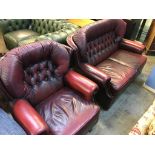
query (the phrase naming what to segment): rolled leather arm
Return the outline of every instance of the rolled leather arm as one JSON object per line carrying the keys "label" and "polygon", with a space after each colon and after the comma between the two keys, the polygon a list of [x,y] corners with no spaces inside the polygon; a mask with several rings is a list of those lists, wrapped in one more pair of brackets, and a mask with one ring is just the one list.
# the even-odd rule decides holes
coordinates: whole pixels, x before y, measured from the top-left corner
{"label": "rolled leather arm", "polygon": [[139,54],[142,54],[145,49],[145,45],[137,41],[134,41],[126,39],[122,39],[121,44],[120,42],[120,47],[127,50],[132,50],[130,51],[135,52]]}
{"label": "rolled leather arm", "polygon": [[92,81],[76,72],[72,70],[71,70],[65,75],[65,79],[69,85],[71,87],[79,92],[84,96],[86,100],[90,100],[94,98],[93,97],[94,93],[98,90],[98,85]]}
{"label": "rolled leather arm", "polygon": [[49,129],[46,123],[40,115],[26,100],[21,99],[19,100],[18,100],[14,103],[13,108],[13,114],[17,120],[25,130],[28,134],[35,135],[43,134],[47,134],[49,133]]}
{"label": "rolled leather arm", "polygon": [[106,74],[105,73],[100,71],[100,70],[93,66],[89,64],[85,64],[87,63],[81,65],[81,67],[82,71],[83,70],[86,75],[88,75],[91,79],[92,80],[96,82],[97,83],[103,84],[103,85],[111,80],[111,77]]}

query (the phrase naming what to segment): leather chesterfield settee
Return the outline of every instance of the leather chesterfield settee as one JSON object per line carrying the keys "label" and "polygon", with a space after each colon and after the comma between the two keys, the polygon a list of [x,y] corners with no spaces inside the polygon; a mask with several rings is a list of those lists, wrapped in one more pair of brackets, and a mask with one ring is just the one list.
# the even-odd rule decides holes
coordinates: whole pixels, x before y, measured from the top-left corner
{"label": "leather chesterfield settee", "polygon": [[96,99],[105,110],[109,108],[112,104],[112,102],[121,91],[140,73],[143,67],[146,62],[146,57],[142,54],[145,48],[143,44],[136,41],[127,40],[123,38],[126,30],[126,24],[123,20],[119,19],[110,19],[108,20],[100,20],[96,22],[82,28],[77,31],[72,35],[68,36],[67,41],[69,45],[73,48],[73,57],[77,70],[89,78],[94,81],[99,85],[100,89],[96,96]]}
{"label": "leather chesterfield settee", "polygon": [[[0,20],[0,31],[1,37],[3,41],[8,49],[12,49],[12,48],[30,43],[40,40],[46,40],[44,39],[53,40],[62,43],[66,44],[66,39],[68,35],[75,31],[75,30],[79,27],[75,25],[70,23],[65,20],[43,19],[8,19],[4,20]],[[5,49],[3,48],[1,47],[1,49]],[[3,52],[2,50],[1,54]]]}
{"label": "leather chesterfield settee", "polygon": [[0,93],[7,99],[12,111],[14,117],[23,128],[27,134],[65,134],[69,135],[76,134],[84,134],[88,132],[93,126],[97,122],[100,110],[99,106],[94,103],[93,99],[94,93],[98,90],[98,86],[95,83],[76,72],[72,70],[69,70],[70,56],[71,48],[65,45],[52,41],[45,40],[47,41],[42,41],[33,43],[23,46],[15,48],[8,52],[1,58],[0,63]]}

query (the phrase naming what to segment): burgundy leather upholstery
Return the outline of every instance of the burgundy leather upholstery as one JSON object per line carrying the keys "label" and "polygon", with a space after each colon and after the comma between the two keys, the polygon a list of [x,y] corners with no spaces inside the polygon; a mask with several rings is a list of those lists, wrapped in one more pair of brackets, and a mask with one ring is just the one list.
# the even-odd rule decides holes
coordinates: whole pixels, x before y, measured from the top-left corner
{"label": "burgundy leather upholstery", "polygon": [[[51,134],[82,134],[89,130],[96,123],[98,119],[99,111],[99,107],[93,102],[93,98],[91,98],[98,87],[95,83],[86,78],[79,74],[73,71],[68,71],[69,69],[70,57],[69,53],[73,50],[69,47],[53,41],[42,41],[23,46],[13,49],[6,54],[0,61],[0,85],[2,94],[9,100],[11,104],[13,109],[13,113],[16,118],[23,127],[28,134],[43,134],[48,133],[48,126]],[[65,74],[68,80],[70,79],[75,81],[71,84],[72,88],[67,84],[67,80],[64,80]],[[75,87],[83,83],[79,80],[82,79],[85,83],[85,87],[81,87],[77,88]],[[83,98],[83,96],[89,97],[89,101]],[[69,111],[65,111],[68,106]],[[49,106],[49,109],[44,108]],[[72,78],[75,76],[76,74],[76,78]],[[75,108],[75,110],[71,108]]]}
{"label": "burgundy leather upholstery", "polygon": [[47,42],[43,42],[31,44],[18,48],[16,48],[7,53],[4,57],[0,62],[1,78],[1,80],[5,86],[9,94],[14,98],[23,98],[23,97],[33,104],[34,105],[35,105],[39,102],[40,102],[51,94],[63,87],[63,79],[64,73],[66,73],[68,69],[69,63],[69,55],[67,52],[65,47],[53,42],[53,43],[46,41]]}
{"label": "burgundy leather upholstery", "polygon": [[136,53],[141,54],[142,54],[145,49],[145,46],[141,43],[137,41],[133,41],[126,39],[122,39],[120,46],[122,48]]}
{"label": "burgundy leather upholstery", "polygon": [[71,87],[76,90],[82,93],[86,100],[90,100],[88,101],[92,100],[94,93],[96,93],[98,89],[98,88],[97,84],[83,76],[78,73],[74,72],[76,71],[70,70],[65,76],[65,78],[70,87]]}
{"label": "burgundy leather upholstery", "polygon": [[126,66],[116,62],[112,60],[107,59],[107,60],[104,61],[96,66],[97,68],[106,74],[111,77],[111,81],[110,81],[112,85],[112,88],[117,91],[121,90],[122,86],[123,88],[124,86],[129,80],[129,79],[133,77],[136,72],[136,71]]}
{"label": "burgundy leather upholstery", "polygon": [[134,77],[140,73],[143,67],[146,62],[146,57],[140,54],[144,51],[145,47],[144,45],[136,41],[131,41],[123,38],[126,30],[126,24],[123,20],[119,19],[111,19],[107,20],[101,20],[93,23],[80,29],[66,39],[68,43],[73,49],[73,56],[74,60],[77,64],[78,69],[84,74],[99,85],[100,89],[99,94],[104,93],[101,105],[109,104],[108,102],[113,100],[116,96],[126,85],[132,81]]}
{"label": "burgundy leather upholstery", "polygon": [[74,91],[69,88],[64,88],[58,91],[53,95],[52,95],[37,106],[38,111],[45,120],[51,129],[52,134],[79,134],[86,133],[88,129],[89,129],[91,125],[92,119],[97,118],[99,113],[99,107],[91,102],[92,101],[87,101],[81,97],[78,93]]}
{"label": "burgundy leather upholstery", "polygon": [[19,99],[21,100],[16,100],[18,101],[14,103],[13,108],[13,113],[16,119],[17,119],[27,132],[29,134],[34,135],[45,134],[49,134],[49,128],[44,120],[34,108],[25,100]]}
{"label": "burgundy leather upholstery", "polygon": [[81,65],[82,68],[89,77],[93,75],[93,79],[95,82],[99,82],[99,84],[103,84],[103,85],[110,81],[111,79],[111,77],[106,74],[95,67],[89,64],[85,63]]}
{"label": "burgundy leather upholstery", "polygon": [[146,62],[146,57],[142,55],[133,53],[126,50],[118,49],[120,50],[118,50],[113,54],[109,57],[109,59],[119,63],[126,66],[130,67],[136,70],[140,70]]}
{"label": "burgundy leather upholstery", "polygon": [[81,29],[75,33],[72,38],[74,42],[77,46],[79,50],[80,55],[83,61],[84,61],[90,64],[95,65],[107,58],[110,55],[118,49],[118,44],[120,40],[123,36],[125,32],[125,25],[126,23],[121,20],[101,20],[99,21],[94,23]]}

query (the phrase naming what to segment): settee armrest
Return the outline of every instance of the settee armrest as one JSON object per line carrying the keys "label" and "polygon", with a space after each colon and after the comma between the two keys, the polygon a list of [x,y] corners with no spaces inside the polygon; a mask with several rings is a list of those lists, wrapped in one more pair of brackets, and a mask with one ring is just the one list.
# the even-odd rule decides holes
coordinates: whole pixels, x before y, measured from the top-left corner
{"label": "settee armrest", "polygon": [[98,83],[104,84],[103,85],[111,80],[111,77],[104,73],[100,71],[100,70],[93,66],[89,64],[85,63],[84,64],[80,64],[82,65],[80,66],[82,70],[83,70],[85,74],[89,76],[92,80]]}
{"label": "settee armrest", "polygon": [[146,47],[145,46],[145,45],[137,41],[134,41],[126,39],[122,39],[122,41],[120,43],[120,47],[124,49],[129,50],[136,53],[141,54],[142,54]]}
{"label": "settee armrest", "polygon": [[46,123],[40,115],[26,100],[21,99],[19,100],[18,100],[14,103],[13,108],[13,114],[15,117],[17,121],[18,121],[28,134],[35,135],[43,134],[47,134],[49,133],[49,129]]}
{"label": "settee armrest", "polygon": [[4,55],[8,50],[6,46],[2,32],[0,30],[0,55]]}
{"label": "settee armrest", "polygon": [[94,92],[95,94],[98,89],[98,85],[92,81],[76,72],[72,70],[71,70],[65,75],[65,79],[69,85],[71,87],[79,92],[84,96],[86,100],[90,100],[93,99]]}
{"label": "settee armrest", "polygon": [[111,87],[110,80],[111,82],[111,77],[106,74],[95,67],[89,64],[85,63],[83,64],[81,64],[80,67],[82,71],[83,71],[85,75],[89,77],[92,81],[96,82],[99,86],[101,85],[104,89],[108,97],[111,98],[113,97],[113,95],[111,91]]}

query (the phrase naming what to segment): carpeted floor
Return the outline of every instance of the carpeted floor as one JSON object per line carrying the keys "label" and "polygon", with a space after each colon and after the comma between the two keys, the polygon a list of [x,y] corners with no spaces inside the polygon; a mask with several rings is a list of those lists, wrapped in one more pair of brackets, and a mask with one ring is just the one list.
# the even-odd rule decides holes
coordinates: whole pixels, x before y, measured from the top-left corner
{"label": "carpeted floor", "polygon": [[155,95],[144,88],[143,89],[143,84],[146,80],[153,66],[155,66],[155,56],[148,56],[148,59],[146,64],[142,72],[135,80],[117,99],[111,108],[107,111],[101,111],[98,123],[96,125],[89,134],[90,135],[124,135],[128,134],[131,129],[135,124],[138,120],[153,102]]}

